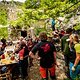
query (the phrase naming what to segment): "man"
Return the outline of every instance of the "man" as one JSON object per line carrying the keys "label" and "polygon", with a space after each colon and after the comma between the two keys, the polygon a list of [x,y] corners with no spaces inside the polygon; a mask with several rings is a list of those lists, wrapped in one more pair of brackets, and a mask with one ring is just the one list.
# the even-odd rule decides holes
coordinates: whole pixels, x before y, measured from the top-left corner
{"label": "man", "polygon": [[47,75],[49,69],[51,79],[54,80],[55,80],[55,71],[56,57],[56,51],[54,45],[50,42],[47,41],[47,36],[45,32],[41,32],[39,36],[39,37],[41,41],[35,45],[32,49],[29,54],[31,57],[35,59],[36,57],[35,58],[35,53],[38,52],[38,54],[39,58],[36,59],[40,59],[40,72],[42,79],[43,80],[48,80],[48,73]]}
{"label": "man", "polygon": [[69,42],[67,40],[72,33],[72,29],[71,28],[67,28],[66,30],[66,34],[61,38],[61,49],[63,53],[65,61],[65,68],[67,71],[67,77],[69,77],[69,58],[68,53],[70,52],[69,47]]}

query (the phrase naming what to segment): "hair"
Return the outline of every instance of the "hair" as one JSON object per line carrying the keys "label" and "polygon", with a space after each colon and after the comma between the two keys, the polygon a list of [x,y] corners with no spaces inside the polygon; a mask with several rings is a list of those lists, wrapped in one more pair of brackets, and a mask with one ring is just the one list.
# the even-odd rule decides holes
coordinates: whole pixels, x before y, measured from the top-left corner
{"label": "hair", "polygon": [[21,50],[23,47],[27,47],[26,46],[25,42],[22,41],[20,45]]}
{"label": "hair", "polygon": [[79,42],[79,38],[78,35],[74,35],[74,41]]}
{"label": "hair", "polygon": [[39,34],[39,38],[42,40],[47,40],[47,36],[46,32],[42,32]]}
{"label": "hair", "polygon": [[67,28],[66,31],[66,33],[70,34],[73,30],[71,29],[73,28]]}
{"label": "hair", "polygon": [[72,34],[71,37],[73,38],[74,42],[79,42],[79,38],[77,34]]}

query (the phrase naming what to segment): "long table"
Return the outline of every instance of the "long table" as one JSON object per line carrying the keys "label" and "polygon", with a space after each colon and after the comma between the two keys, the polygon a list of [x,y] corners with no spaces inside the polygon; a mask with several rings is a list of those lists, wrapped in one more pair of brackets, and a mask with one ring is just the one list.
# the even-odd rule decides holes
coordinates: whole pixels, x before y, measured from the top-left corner
{"label": "long table", "polygon": [[[0,80],[3,80],[5,78],[11,80],[11,72],[15,65],[16,66],[17,62],[16,61],[13,61],[11,62],[9,61],[9,62],[6,62],[6,61],[5,62],[1,62],[1,60],[0,60]],[[6,66],[7,71],[5,71],[4,73],[1,73],[1,70],[4,66]],[[3,60],[4,61],[4,60]],[[8,60],[7,61],[8,61]],[[5,62],[6,62],[6,63]],[[10,63],[9,62],[10,62]]]}

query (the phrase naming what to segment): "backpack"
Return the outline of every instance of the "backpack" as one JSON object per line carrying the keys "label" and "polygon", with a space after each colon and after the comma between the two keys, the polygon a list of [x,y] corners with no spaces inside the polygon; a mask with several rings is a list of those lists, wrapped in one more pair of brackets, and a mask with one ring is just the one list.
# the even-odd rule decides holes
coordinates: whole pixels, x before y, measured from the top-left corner
{"label": "backpack", "polygon": [[39,48],[39,56],[41,57],[40,64],[41,67],[48,68],[52,67],[52,66],[54,62],[53,52],[54,50],[53,49],[53,45],[51,43],[47,42],[42,42],[42,43]]}

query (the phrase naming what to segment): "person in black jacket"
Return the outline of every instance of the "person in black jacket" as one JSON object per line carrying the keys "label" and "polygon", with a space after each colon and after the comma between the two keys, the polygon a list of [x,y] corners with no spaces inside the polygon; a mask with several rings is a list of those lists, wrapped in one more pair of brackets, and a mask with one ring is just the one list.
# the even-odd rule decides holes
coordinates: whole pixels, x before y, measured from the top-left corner
{"label": "person in black jacket", "polygon": [[70,52],[69,47],[69,42],[67,40],[72,33],[72,29],[71,28],[67,28],[66,30],[66,34],[61,38],[61,49],[64,56],[65,64],[65,72],[68,78],[70,78],[69,69],[69,60],[68,53]]}
{"label": "person in black jacket", "polygon": [[[47,38],[47,34],[45,32],[41,32],[39,36],[39,37],[41,41],[35,45],[32,49],[29,54],[31,57],[35,59],[35,58],[40,60],[40,72],[42,79],[43,80],[48,80],[48,69],[50,73],[51,80],[55,80],[55,71],[56,57],[56,50],[54,46],[50,41],[48,43]],[[38,56],[40,57],[36,58],[35,55],[38,50]]]}

